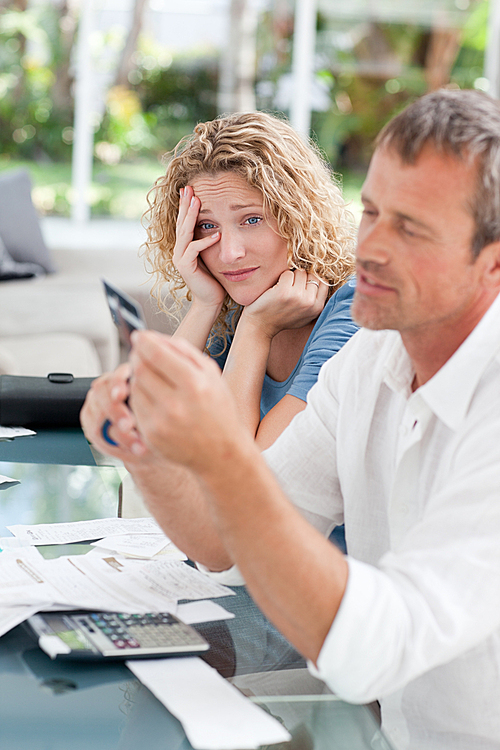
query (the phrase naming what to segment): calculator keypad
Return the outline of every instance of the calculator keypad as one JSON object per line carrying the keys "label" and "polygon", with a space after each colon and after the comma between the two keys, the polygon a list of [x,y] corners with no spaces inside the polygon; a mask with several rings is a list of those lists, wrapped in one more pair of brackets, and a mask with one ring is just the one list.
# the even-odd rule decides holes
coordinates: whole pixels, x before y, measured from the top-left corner
{"label": "calculator keypad", "polygon": [[[197,632],[168,613],[150,613],[142,615],[118,613],[104,613],[100,612],[78,617],[79,624],[84,628],[89,639],[94,640],[95,644],[105,653],[110,649],[126,650],[145,649],[152,653],[178,649],[180,654],[184,648],[187,652],[192,646],[195,650],[200,650],[200,638]],[[102,636],[106,637],[108,647],[104,649]]]}

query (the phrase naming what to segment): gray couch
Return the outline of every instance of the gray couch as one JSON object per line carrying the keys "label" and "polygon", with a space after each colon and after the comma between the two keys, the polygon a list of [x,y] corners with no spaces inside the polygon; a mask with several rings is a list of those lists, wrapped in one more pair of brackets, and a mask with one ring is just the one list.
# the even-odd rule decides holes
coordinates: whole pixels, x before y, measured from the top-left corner
{"label": "gray couch", "polygon": [[[159,311],[150,296],[150,281],[138,252],[140,243],[134,246],[135,235],[126,247],[118,247],[103,237],[102,247],[94,241],[93,247],[87,248],[84,241],[60,241],[57,248],[45,242],[31,199],[31,186],[26,172],[8,172],[0,176],[0,276],[11,280],[0,280],[0,373],[43,376],[52,371],[72,372],[76,376],[94,376],[115,367],[124,355],[107,306],[100,279],[104,277],[142,303],[149,326],[167,332],[172,332],[176,323]],[[12,280],[11,276],[36,273],[31,277]],[[78,228],[71,230],[71,224],[66,221],[66,228],[78,235]]]}

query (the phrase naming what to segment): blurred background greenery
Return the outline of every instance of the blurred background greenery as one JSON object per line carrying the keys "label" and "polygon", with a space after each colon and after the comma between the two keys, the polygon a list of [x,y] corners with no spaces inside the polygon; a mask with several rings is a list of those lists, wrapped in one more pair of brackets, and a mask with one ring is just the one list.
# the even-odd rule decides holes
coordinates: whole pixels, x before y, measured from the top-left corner
{"label": "blurred background greenery", "polygon": [[[488,0],[447,0],[439,13],[421,11],[427,0],[400,0],[392,3],[392,12],[374,12],[375,2],[329,0],[318,4],[312,134],[334,169],[343,179],[346,196],[356,202],[369,159],[372,140],[385,122],[412,99],[439,86],[488,88],[483,73],[489,10]],[[92,38],[92,53],[97,60],[106,59],[108,81],[101,109],[94,123],[94,160],[90,200],[93,215],[136,219],[145,211],[145,194],[162,171],[161,158],[198,122],[215,117],[220,111],[225,44],[209,39],[210,15],[206,16],[207,41],[180,48],[167,40],[158,40],[145,20],[157,0],[130,0],[130,24],[110,23]],[[26,165],[34,183],[33,198],[40,214],[64,216],[70,215],[74,101],[75,51],[81,6],[79,0],[1,0],[0,5],[0,171]],[[257,0],[254,9],[254,52],[249,73],[256,108],[288,114],[292,93],[290,89],[294,23],[294,0]],[[245,12],[245,0],[226,0],[227,16]],[[107,5],[101,0],[100,11]]]}

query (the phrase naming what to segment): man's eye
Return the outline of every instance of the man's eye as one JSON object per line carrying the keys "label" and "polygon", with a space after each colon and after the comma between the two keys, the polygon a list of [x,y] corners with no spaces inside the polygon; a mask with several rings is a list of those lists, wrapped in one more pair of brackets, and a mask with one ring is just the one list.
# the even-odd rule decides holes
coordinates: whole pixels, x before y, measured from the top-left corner
{"label": "man's eye", "polygon": [[405,235],[409,237],[418,237],[419,234],[412,225],[409,226],[405,224],[403,224],[401,228]]}
{"label": "man's eye", "polygon": [[256,216],[252,216],[247,219],[245,223],[249,224],[250,225],[255,225],[261,222],[262,221],[262,217]]}

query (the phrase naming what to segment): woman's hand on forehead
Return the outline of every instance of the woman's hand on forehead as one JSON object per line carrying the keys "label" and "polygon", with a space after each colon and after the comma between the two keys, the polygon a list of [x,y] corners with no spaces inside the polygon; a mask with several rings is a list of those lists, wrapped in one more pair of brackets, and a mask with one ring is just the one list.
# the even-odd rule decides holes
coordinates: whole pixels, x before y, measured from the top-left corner
{"label": "woman's hand on forehead", "polygon": [[173,253],[173,261],[176,268],[182,277],[196,302],[211,308],[220,307],[224,300],[226,293],[224,289],[210,273],[200,258],[200,253],[212,246],[220,239],[218,233],[198,239],[194,239],[194,234],[200,208],[200,201],[194,194],[194,190],[190,185],[180,189],[180,197],[176,231],[176,242]]}

